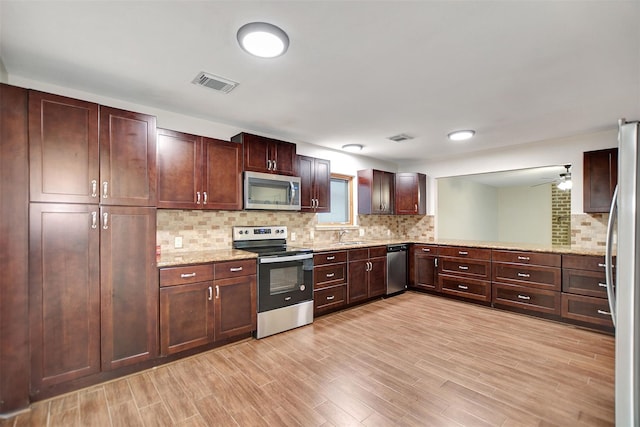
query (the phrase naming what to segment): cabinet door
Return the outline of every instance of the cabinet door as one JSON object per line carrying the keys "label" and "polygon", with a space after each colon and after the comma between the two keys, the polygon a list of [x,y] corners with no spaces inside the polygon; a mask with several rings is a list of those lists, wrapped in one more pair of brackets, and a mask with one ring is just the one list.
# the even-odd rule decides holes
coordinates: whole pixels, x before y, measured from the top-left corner
{"label": "cabinet door", "polygon": [[242,144],[208,138],[204,138],[203,148],[204,154],[204,181],[203,208],[207,209],[242,210]]}
{"label": "cabinet door", "polygon": [[315,176],[314,178],[315,196],[317,200],[315,211],[321,213],[327,213],[331,211],[331,168],[329,160],[321,159],[315,159]]}
{"label": "cabinet door", "polygon": [[156,208],[120,207],[101,207],[101,238],[100,243],[101,263],[100,267],[101,285],[102,370],[113,369],[150,359],[157,355],[158,318],[158,273],[155,264]]}
{"label": "cabinet door", "polygon": [[285,175],[295,175],[296,149],[295,144],[284,142],[275,142],[273,146],[273,151],[272,160],[275,161],[273,168],[274,173]]}
{"label": "cabinet door", "polygon": [[213,341],[214,337],[213,325],[214,321],[213,312],[214,308],[213,297],[213,282],[199,282],[197,283],[165,287],[160,289],[160,332],[161,354],[167,355],[203,345]]}
{"label": "cabinet door", "polygon": [[297,158],[298,162],[297,167],[297,174],[301,179],[300,189],[301,211],[306,212],[315,212],[315,205],[314,201],[315,197],[314,178],[314,158],[306,156],[298,155]]}
{"label": "cabinet door", "polygon": [[152,116],[100,106],[100,184],[101,204],[108,205],[155,206],[157,202],[156,189],[156,118]]}
{"label": "cabinet door", "polygon": [[158,207],[164,208],[187,209],[196,209],[203,205],[198,203],[198,192],[202,192],[202,166],[201,161],[202,137],[158,128],[157,135],[158,152],[157,167],[157,179]]}
{"label": "cabinet door", "polygon": [[382,204],[382,208],[381,213],[386,214],[394,214],[394,182],[395,178],[393,173],[385,172],[381,172],[380,179],[380,196]]}
{"label": "cabinet door", "polygon": [[256,330],[257,319],[256,298],[256,275],[251,275],[215,281],[215,318],[214,325],[216,341],[251,332]]}
{"label": "cabinet door", "polygon": [[584,167],[583,178],[583,192],[584,212],[588,213],[609,212],[610,207],[614,190],[617,183],[617,170],[618,148],[593,151],[584,153],[583,162]]}
{"label": "cabinet door", "polygon": [[243,146],[244,170],[247,171],[251,171],[268,173],[272,172],[267,168],[268,164],[268,160],[271,160],[270,155],[270,145],[267,140],[257,136],[249,134],[240,134],[231,139],[234,141],[241,141]]}
{"label": "cabinet door", "polygon": [[373,171],[373,180],[371,197],[371,201],[372,207],[371,209],[372,213],[380,214],[385,212],[385,208],[384,203],[389,201],[384,198],[382,190],[383,182],[383,178],[384,174],[380,171]]}
{"label": "cabinet door", "polygon": [[418,214],[418,179],[417,174],[407,173],[400,173],[395,175],[395,214]]}
{"label": "cabinet door", "polygon": [[92,374],[100,372],[100,295],[98,205],[73,205],[32,203],[30,207],[30,239],[29,256],[30,296],[29,300],[31,353],[31,396],[37,396],[41,389]]}
{"label": "cabinet door", "polygon": [[371,258],[370,261],[371,268],[368,275],[369,276],[368,297],[374,297],[386,294],[386,258]]}
{"label": "cabinet door", "polygon": [[72,203],[99,203],[99,195],[98,105],[87,102],[35,91],[29,91],[29,129],[30,201]]}
{"label": "cabinet door", "polygon": [[350,304],[357,301],[366,299],[368,296],[368,259],[366,260],[361,260],[349,262],[348,267],[348,303]]}
{"label": "cabinet door", "polygon": [[[439,290],[437,284],[435,262],[436,257],[431,255],[425,254],[421,252],[415,252],[413,259],[413,286],[420,289],[430,290],[434,291]],[[417,251],[421,251],[419,247]]]}

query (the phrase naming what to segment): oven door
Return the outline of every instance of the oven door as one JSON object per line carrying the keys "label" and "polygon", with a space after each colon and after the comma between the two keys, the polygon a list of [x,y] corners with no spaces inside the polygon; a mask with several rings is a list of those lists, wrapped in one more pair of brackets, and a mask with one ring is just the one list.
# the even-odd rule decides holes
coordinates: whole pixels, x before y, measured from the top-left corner
{"label": "oven door", "polygon": [[305,253],[305,254],[270,256],[258,257],[258,312],[263,312],[296,304],[303,301],[313,300],[313,253]]}

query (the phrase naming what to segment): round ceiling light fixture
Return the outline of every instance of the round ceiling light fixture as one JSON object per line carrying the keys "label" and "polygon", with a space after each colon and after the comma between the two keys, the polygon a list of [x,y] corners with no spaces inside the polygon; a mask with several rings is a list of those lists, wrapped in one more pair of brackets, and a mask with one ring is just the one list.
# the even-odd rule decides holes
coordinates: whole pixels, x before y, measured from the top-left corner
{"label": "round ceiling light fixture", "polygon": [[362,151],[363,147],[363,145],[359,144],[347,144],[342,146],[342,149],[346,151],[353,152],[357,152]]}
{"label": "round ceiling light fixture", "polygon": [[276,26],[265,22],[253,22],[244,25],[237,31],[237,39],[243,50],[255,56],[266,58],[273,58],[282,55],[287,51],[289,44],[289,39],[287,35],[283,30]]}
{"label": "round ceiling light fixture", "polygon": [[455,131],[448,134],[448,138],[453,141],[460,141],[467,140],[471,138],[475,135],[475,131],[473,130],[457,130],[459,131]]}

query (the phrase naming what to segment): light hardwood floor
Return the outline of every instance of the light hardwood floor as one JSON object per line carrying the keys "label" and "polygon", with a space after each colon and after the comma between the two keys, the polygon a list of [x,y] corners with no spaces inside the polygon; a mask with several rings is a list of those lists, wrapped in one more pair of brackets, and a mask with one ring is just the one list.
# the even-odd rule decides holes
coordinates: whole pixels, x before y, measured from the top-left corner
{"label": "light hardwood floor", "polygon": [[535,426],[614,425],[614,337],[557,323],[413,292],[407,293],[319,318],[311,325],[259,340],[247,340],[118,380],[34,404],[29,413],[0,422],[0,426],[247,426],[262,425],[341,426],[345,425],[388,426]]}

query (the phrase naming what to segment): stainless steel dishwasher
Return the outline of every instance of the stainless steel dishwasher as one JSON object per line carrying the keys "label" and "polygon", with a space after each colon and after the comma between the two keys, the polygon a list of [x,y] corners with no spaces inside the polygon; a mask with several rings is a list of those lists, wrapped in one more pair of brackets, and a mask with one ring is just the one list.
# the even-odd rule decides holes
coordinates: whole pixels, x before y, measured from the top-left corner
{"label": "stainless steel dishwasher", "polygon": [[387,245],[387,286],[386,295],[389,295],[404,291],[407,287],[407,258],[408,246],[405,244],[395,244],[391,245]]}

